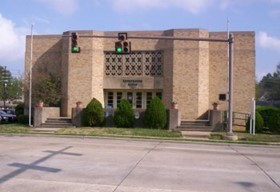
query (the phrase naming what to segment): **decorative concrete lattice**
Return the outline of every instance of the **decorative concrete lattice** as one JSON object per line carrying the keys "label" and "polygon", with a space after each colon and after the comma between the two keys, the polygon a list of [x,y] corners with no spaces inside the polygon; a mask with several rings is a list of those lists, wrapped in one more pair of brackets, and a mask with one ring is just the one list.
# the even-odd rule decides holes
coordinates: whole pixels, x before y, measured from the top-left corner
{"label": "decorative concrete lattice", "polygon": [[148,76],[158,76],[162,75],[162,53],[160,52],[146,52],[144,55],[144,61],[145,75]]}
{"label": "decorative concrete lattice", "polygon": [[142,74],[142,56],[141,52],[135,52],[128,55],[124,55],[124,62],[125,72],[125,76],[141,76]]}
{"label": "decorative concrete lattice", "polygon": [[111,53],[105,53],[105,72],[106,76],[121,76],[123,72],[122,65],[122,55],[119,55]]}
{"label": "decorative concrete lattice", "polygon": [[162,52],[158,51],[151,51],[147,52],[132,52],[131,54],[119,55],[121,54],[116,54],[113,52],[105,52],[105,75],[108,76],[161,76],[162,74]]}

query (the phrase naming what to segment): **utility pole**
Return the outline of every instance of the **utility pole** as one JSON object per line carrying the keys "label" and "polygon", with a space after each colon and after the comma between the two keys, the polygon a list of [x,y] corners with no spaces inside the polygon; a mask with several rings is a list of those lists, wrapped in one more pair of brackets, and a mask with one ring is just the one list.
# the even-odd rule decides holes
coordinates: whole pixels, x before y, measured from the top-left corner
{"label": "utility pole", "polygon": [[229,136],[233,136],[232,128],[233,112],[233,34],[229,34],[228,44],[229,48],[229,81],[229,90],[228,107],[228,120],[227,125],[228,123],[227,134]]}
{"label": "utility pole", "polygon": [[32,127],[31,116],[32,112],[31,114],[32,108],[32,68],[33,62],[32,64],[33,50],[33,24],[31,24],[31,32],[30,47],[30,59],[29,74],[29,126]]}
{"label": "utility pole", "polygon": [[2,75],[3,87],[3,106],[5,110],[6,107],[6,102],[7,96],[6,89],[8,81],[7,72],[6,66],[5,66],[2,71]]}

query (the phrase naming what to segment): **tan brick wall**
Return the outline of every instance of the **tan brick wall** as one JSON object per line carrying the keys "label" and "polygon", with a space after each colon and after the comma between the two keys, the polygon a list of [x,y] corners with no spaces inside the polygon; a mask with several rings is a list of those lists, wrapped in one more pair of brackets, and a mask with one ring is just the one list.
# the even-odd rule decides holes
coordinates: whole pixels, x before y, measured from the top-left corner
{"label": "tan brick wall", "polygon": [[251,99],[255,97],[255,38],[254,40],[255,33],[250,33],[241,32],[237,33],[234,33],[234,39],[235,37],[234,46],[234,85],[236,88],[234,92],[234,106],[233,110],[239,112],[250,112]]}
{"label": "tan brick wall", "polygon": [[[227,93],[228,91],[228,60],[227,43],[211,42],[209,44],[209,78],[209,108],[212,108],[212,103],[215,102],[219,102],[221,106],[219,107],[222,109],[226,109],[226,102],[220,102],[218,96],[218,94],[223,93]],[[227,33],[209,33],[209,38],[214,38],[227,39]]]}
{"label": "tan brick wall", "polygon": [[[174,45],[173,74],[173,95],[174,101],[176,101],[181,112],[182,119],[195,119],[199,117],[205,113],[208,109],[209,87],[209,63],[208,42],[186,41],[174,41]],[[175,34],[174,37],[201,38],[208,38],[208,31],[204,30],[193,29],[191,30],[174,30]]]}
{"label": "tan brick wall", "polygon": [[[61,36],[55,35],[51,35],[39,36],[33,35],[33,46],[32,69],[32,83],[33,87],[43,75],[50,73],[55,75],[59,77],[61,76],[61,70],[62,56],[61,52],[62,46]],[[27,36],[26,41],[25,64],[25,106],[28,106],[29,90],[30,55],[30,40],[31,40],[30,36]],[[32,101],[32,106],[34,106],[36,101]]]}
{"label": "tan brick wall", "polygon": [[[255,95],[255,36],[254,32],[234,32],[234,44],[233,75],[233,87],[234,91],[233,98],[233,111],[240,112],[250,112],[250,106],[251,100]],[[223,43],[210,43],[210,90],[209,107],[211,107],[211,103],[218,101],[218,93],[228,93],[228,74],[227,51],[227,44]],[[221,33],[210,33],[210,37],[215,38],[227,38],[227,32]],[[220,102],[222,110],[225,110],[227,106],[227,102]]]}
{"label": "tan brick wall", "polygon": [[[81,37],[79,40],[79,45],[81,48],[81,52],[76,54],[74,53],[66,54],[63,56],[67,57],[63,59],[65,68],[67,68],[67,74],[64,75],[65,79],[63,82],[64,97],[63,108],[63,115],[67,116],[71,116],[71,110],[73,106],[74,108],[77,101],[82,101],[84,105],[88,104],[93,97],[94,97],[103,103],[104,99],[103,92],[103,73],[104,69],[103,52],[103,39],[99,38],[95,38],[91,39]],[[89,31],[79,31],[79,36],[86,35],[103,35],[103,32]],[[68,50],[70,50],[70,37],[66,46],[68,45]],[[63,34],[72,34],[67,32]]]}
{"label": "tan brick wall", "polygon": [[[174,100],[178,103],[178,107],[181,112],[182,119],[192,119],[197,117],[198,109],[198,85],[199,79],[198,75],[199,65],[199,57],[198,42],[192,41],[174,41],[174,48],[173,71],[173,90]],[[187,31],[183,30],[181,31],[176,31],[174,36],[181,37],[187,37],[198,38],[198,30],[189,30]]]}
{"label": "tan brick wall", "polygon": [[[209,107],[209,66],[209,43],[207,42],[199,42],[199,60],[198,79],[198,112],[197,117],[199,117],[204,116],[206,111],[208,111]],[[200,38],[209,38],[209,34],[208,31],[204,30],[200,30]]]}

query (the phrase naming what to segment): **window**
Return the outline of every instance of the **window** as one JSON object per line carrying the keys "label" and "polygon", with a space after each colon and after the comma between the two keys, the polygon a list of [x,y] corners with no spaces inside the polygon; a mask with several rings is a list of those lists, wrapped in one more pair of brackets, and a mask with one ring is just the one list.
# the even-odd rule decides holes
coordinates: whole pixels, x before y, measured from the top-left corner
{"label": "window", "polygon": [[107,108],[114,108],[113,101],[114,103],[114,96],[113,92],[108,92],[107,101]]}
{"label": "window", "polygon": [[146,95],[146,106],[147,108],[150,103],[152,99],[152,92],[147,92]]}
{"label": "window", "polygon": [[128,92],[127,94],[127,98],[128,102],[132,105],[133,103],[133,93],[132,92]]}
{"label": "window", "polygon": [[117,92],[117,105],[121,102],[122,96],[122,92]]}
{"label": "window", "polygon": [[116,109],[118,105],[121,101],[123,99],[125,99],[132,105],[133,109],[146,109],[151,102],[151,99],[152,101],[153,97],[158,96],[161,100],[162,96],[162,92],[159,91],[161,90],[131,90],[128,92],[127,93],[128,90],[106,90],[104,94],[105,96],[105,107],[108,108],[112,108]]}
{"label": "window", "polygon": [[142,92],[137,92],[136,95],[136,108],[142,108]]}
{"label": "window", "polygon": [[162,98],[162,93],[160,92],[156,92],[156,96],[160,98],[161,100]]}

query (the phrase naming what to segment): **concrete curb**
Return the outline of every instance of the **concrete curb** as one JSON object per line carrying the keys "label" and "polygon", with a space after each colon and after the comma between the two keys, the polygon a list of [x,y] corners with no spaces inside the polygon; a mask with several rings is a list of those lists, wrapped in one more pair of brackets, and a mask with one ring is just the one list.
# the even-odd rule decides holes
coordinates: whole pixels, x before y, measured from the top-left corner
{"label": "concrete curb", "polygon": [[182,143],[190,143],[192,142],[201,144],[216,145],[250,145],[248,146],[253,145],[266,146],[264,145],[279,147],[280,145],[280,141],[279,143],[271,142],[259,142],[241,141],[219,140],[202,139],[196,138],[164,138],[152,137],[132,136],[110,135],[100,135],[96,136],[92,135],[93,136],[79,135],[56,135],[50,132],[47,133],[41,132],[37,133],[29,133],[25,134],[21,133],[0,133],[0,136],[10,136],[31,137],[49,137],[66,138],[70,138],[91,139],[106,139],[127,140],[135,140],[139,141],[140,140],[147,141],[147,140],[155,142],[161,142]]}

